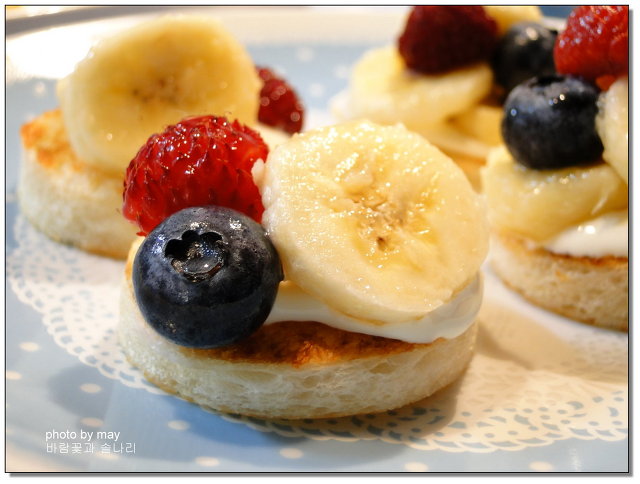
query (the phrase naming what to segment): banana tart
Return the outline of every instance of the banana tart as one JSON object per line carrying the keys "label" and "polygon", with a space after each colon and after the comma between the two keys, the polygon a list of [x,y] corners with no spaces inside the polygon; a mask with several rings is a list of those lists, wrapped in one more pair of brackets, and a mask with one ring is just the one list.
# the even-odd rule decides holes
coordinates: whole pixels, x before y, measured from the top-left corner
{"label": "banana tart", "polygon": [[247,52],[215,19],[186,16],[167,16],[148,21],[99,42],[69,76],[59,81],[57,88],[59,108],[39,116],[22,127],[23,158],[18,190],[21,210],[34,226],[55,240],[94,253],[124,259],[137,232],[121,215],[123,178],[128,164],[149,136],[189,115],[220,114],[256,127],[273,146],[289,136],[284,131],[261,122],[260,96],[265,86]]}
{"label": "banana tart", "polygon": [[572,319],[602,327],[626,331],[629,323],[628,248],[628,47],[624,36],[628,34],[628,12],[625,7],[606,7],[590,6],[577,8],[569,18],[567,29],[561,34],[555,55],[561,74],[530,79],[514,88],[505,102],[503,128],[505,145],[491,152],[482,174],[483,186],[494,232],[491,265],[505,283],[536,304]]}
{"label": "banana tart", "polygon": [[[507,76],[532,76],[552,63],[551,51],[555,37],[540,25],[542,18],[539,8],[534,6],[466,6],[430,5],[414,7],[410,10],[395,44],[369,50],[357,61],[352,70],[347,92],[334,101],[333,110],[340,119],[362,118],[385,124],[403,123],[406,127],[421,134],[445,152],[461,166],[475,187],[479,189],[479,170],[491,148],[500,144],[501,99],[504,88],[498,81]],[[500,64],[506,67],[497,68],[495,58],[504,50],[508,55],[518,48],[517,61],[512,57]],[[536,41],[509,30],[513,28],[526,29],[536,29]]]}
{"label": "banana tart", "polygon": [[[204,167],[182,138],[206,131],[209,141],[206,150],[217,150],[221,126],[227,139],[234,136],[225,126],[225,119],[202,117],[150,139],[130,165],[125,182],[126,214],[137,221],[155,220],[140,230],[147,236],[133,244],[125,267],[118,338],[129,360],[159,387],[211,409],[266,418],[294,419],[332,417],[390,410],[423,399],[460,378],[472,356],[477,330],[476,316],[483,296],[480,268],[488,249],[488,227],[483,204],[458,166],[425,139],[401,126],[385,126],[359,121],[325,127],[299,134],[270,151],[266,159],[245,143],[243,159],[229,159],[233,167],[251,165],[256,191],[247,190],[235,175],[209,179],[205,175],[228,161],[209,155]],[[167,167],[173,181],[155,193],[159,198],[208,183],[211,192],[226,192],[226,200],[167,210],[139,202],[155,187],[152,175],[141,178],[135,173],[152,173],[157,162]],[[181,177],[186,167],[198,184]]]}

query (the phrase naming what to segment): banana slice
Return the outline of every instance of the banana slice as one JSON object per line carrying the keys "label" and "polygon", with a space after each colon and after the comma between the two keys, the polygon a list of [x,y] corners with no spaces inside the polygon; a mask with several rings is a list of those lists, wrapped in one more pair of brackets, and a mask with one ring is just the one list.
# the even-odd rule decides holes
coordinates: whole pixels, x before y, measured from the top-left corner
{"label": "banana slice", "polygon": [[596,128],[604,146],[603,159],[612,166],[628,185],[628,150],[628,78],[624,77],[617,80],[610,86],[609,90],[602,93],[599,100],[599,111],[596,121]]}
{"label": "banana slice", "polygon": [[236,118],[247,124],[255,123],[258,110],[260,82],[251,59],[242,46],[214,19],[185,16],[168,16],[146,22],[97,44],[86,58],[78,64],[74,72],[58,84],[58,96],[72,147],[79,157],[89,163],[113,174],[122,174],[130,161],[150,135],[157,132],[189,115],[216,114]]}
{"label": "banana slice", "polygon": [[483,6],[487,14],[497,22],[498,26],[498,32],[500,35],[505,33],[514,23],[526,21],[540,22],[543,17],[541,10],[538,6],[528,5],[488,5]]}
{"label": "banana slice", "polygon": [[501,125],[502,119],[504,115],[502,107],[486,104],[479,104],[451,119],[450,124],[463,133],[477,140],[487,146],[497,146],[502,144]]}
{"label": "banana slice", "polygon": [[488,63],[480,63],[440,75],[427,75],[415,73],[406,68],[405,64],[394,45],[368,51],[356,64],[353,70],[350,83],[350,94],[354,118],[359,117],[366,118],[381,124],[393,124],[401,122],[410,129],[419,132],[441,123],[451,116],[468,110],[489,94],[493,80],[493,75]]}
{"label": "banana slice", "polygon": [[477,104],[468,110],[438,125],[422,129],[418,132],[432,143],[445,152],[469,157],[484,161],[487,157],[491,149],[502,144],[502,139],[500,128],[503,112],[502,108],[485,104]]}
{"label": "banana slice", "polygon": [[505,229],[539,242],[544,241],[570,227],[608,212],[625,209],[628,205],[628,190],[624,182],[608,164],[604,163],[587,167],[573,167],[556,170],[530,170],[516,163],[510,155],[506,147],[502,146],[491,151],[486,165],[482,170],[482,187],[486,197],[491,222],[499,229]]}
{"label": "banana slice", "polygon": [[488,249],[488,228],[483,207],[463,173],[452,161],[419,135],[409,131],[401,125],[383,127],[367,121],[353,121],[339,125],[325,127],[296,136],[271,152],[265,165],[254,168],[254,175],[261,190],[264,207],[263,222],[280,254],[287,278],[311,295],[343,314],[379,325],[417,320],[449,300],[475,277]]}

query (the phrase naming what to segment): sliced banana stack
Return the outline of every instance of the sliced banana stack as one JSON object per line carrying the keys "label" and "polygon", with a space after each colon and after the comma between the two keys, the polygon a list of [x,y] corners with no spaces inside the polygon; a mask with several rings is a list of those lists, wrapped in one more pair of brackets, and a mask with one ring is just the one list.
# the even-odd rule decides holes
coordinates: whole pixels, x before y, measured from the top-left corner
{"label": "sliced banana stack", "polygon": [[[395,44],[368,51],[357,61],[352,71],[348,93],[334,102],[333,111],[340,120],[362,118],[383,124],[402,123],[410,129],[419,133],[440,148],[453,155],[456,161],[463,162],[462,158],[467,157],[479,162],[485,159],[492,148],[500,144],[500,120],[503,112],[500,107],[481,103],[490,96],[493,84],[493,72],[488,62],[481,62],[438,75],[427,75],[411,71],[406,66]],[[489,16],[497,22],[500,35],[513,24],[522,21],[540,21],[543,16],[538,6],[483,6]],[[470,165],[468,175],[476,178],[475,170]]]}
{"label": "sliced banana stack", "polygon": [[98,43],[84,60],[78,64],[74,72],[58,84],[58,95],[71,145],[78,156],[88,163],[114,175],[121,175],[131,160],[150,135],[157,132],[187,116],[208,114],[225,115],[251,125],[256,122],[259,100],[260,82],[252,61],[245,49],[214,19],[188,16],[171,16],[151,20]]}
{"label": "sliced banana stack", "polygon": [[513,160],[506,147],[502,146],[491,151],[482,174],[483,188],[492,222],[495,226],[539,242],[543,241],[557,234],[566,228],[612,211],[625,209],[628,204],[628,190],[623,180],[609,164],[604,163],[583,167],[572,167],[555,170],[533,170],[525,168]]}
{"label": "sliced banana stack", "polygon": [[417,320],[449,300],[475,278],[488,250],[488,228],[483,206],[462,171],[447,157],[423,138],[400,125],[382,126],[366,121],[353,121],[344,124],[317,129],[294,137],[271,152],[265,165],[254,167],[254,175],[260,187],[265,208],[263,222],[280,254],[287,278],[308,293],[339,312],[378,325]]}
{"label": "sliced banana stack", "polygon": [[488,63],[480,63],[444,74],[436,75],[426,75],[413,72],[407,68],[395,45],[368,51],[354,66],[350,82],[350,101],[354,117],[362,117],[384,124],[404,123],[408,128],[419,132],[440,124],[453,115],[470,109],[489,94],[494,77]]}

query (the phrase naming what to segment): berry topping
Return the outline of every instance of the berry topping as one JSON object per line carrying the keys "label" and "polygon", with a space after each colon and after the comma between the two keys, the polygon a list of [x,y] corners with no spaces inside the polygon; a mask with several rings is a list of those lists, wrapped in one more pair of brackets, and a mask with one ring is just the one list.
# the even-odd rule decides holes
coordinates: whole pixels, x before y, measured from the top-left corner
{"label": "berry topping", "polygon": [[543,76],[555,74],[555,68],[553,56],[553,51],[557,35],[557,31],[549,29],[535,22],[520,22],[511,26],[498,43],[492,62],[496,82],[504,88],[507,93],[512,90],[515,86],[528,79],[537,76]]}
{"label": "berry topping", "polygon": [[197,348],[210,348],[228,345],[249,335],[262,325],[271,311],[283,273],[278,255],[262,226],[243,214],[229,208],[209,206],[186,208],[172,215],[156,227],[143,241],[134,260],[132,271],[133,286],[139,307],[148,324],[163,336],[180,345]]}
{"label": "berry topping", "polygon": [[264,83],[260,93],[260,106],[258,114],[259,121],[270,126],[281,129],[290,134],[300,132],[303,124],[304,108],[295,91],[285,80],[275,75],[270,69],[262,67],[257,67],[258,73]]}
{"label": "berry topping", "polygon": [[259,191],[252,178],[251,170],[255,161],[259,159],[266,160],[268,148],[258,133],[236,121],[230,123],[225,117],[202,116],[188,118],[175,125],[170,126],[162,133],[151,136],[129,165],[125,175],[123,212],[125,217],[138,225],[140,229],[139,235],[146,235],[164,219],[183,208],[204,205],[219,205],[233,208],[260,222],[264,209]]}
{"label": "berry topping", "polygon": [[609,79],[628,74],[629,61],[628,56],[629,43],[628,24],[628,6],[582,6],[574,9],[568,17],[566,29],[559,34],[554,51],[556,68],[559,73],[583,77],[589,80],[597,82],[599,77],[604,77],[607,84]]}
{"label": "berry topping", "polygon": [[599,92],[595,86],[578,78],[566,77],[556,75],[531,79],[515,87],[507,97],[504,107],[505,116],[502,122],[502,134],[509,151],[520,164],[533,169],[555,169],[570,166],[586,165],[595,162],[601,157],[603,146],[595,127],[595,120],[598,109],[596,104]]}
{"label": "berry topping", "polygon": [[404,31],[399,38],[398,44],[399,52],[408,67],[416,71],[427,74],[438,74],[469,65],[475,62],[487,60],[491,57],[497,41],[497,25],[494,19],[488,16],[482,6],[454,6],[432,5],[430,6],[415,6],[410,13]]}

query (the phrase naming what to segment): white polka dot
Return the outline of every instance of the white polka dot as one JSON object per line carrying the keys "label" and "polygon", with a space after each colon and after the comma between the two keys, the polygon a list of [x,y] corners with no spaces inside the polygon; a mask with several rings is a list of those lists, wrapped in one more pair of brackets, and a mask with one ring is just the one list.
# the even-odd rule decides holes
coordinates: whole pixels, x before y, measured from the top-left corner
{"label": "white polka dot", "polygon": [[274,72],[281,77],[287,77],[288,73],[287,74],[287,69],[279,65],[275,66],[274,65],[273,72]]}
{"label": "white polka dot", "polygon": [[180,420],[175,420],[167,422],[168,427],[174,430],[185,430],[189,428],[190,426],[188,422]]}
{"label": "white polka dot", "polygon": [[421,462],[417,462],[413,461],[411,462],[407,462],[404,467],[407,471],[412,472],[424,472],[428,471],[428,466]]}
{"label": "white polka dot", "polygon": [[318,83],[314,83],[310,85],[310,92],[311,96],[316,97],[320,97],[324,94],[325,90],[324,86]]}
{"label": "white polka dot", "polygon": [[41,97],[45,95],[47,90],[46,86],[43,82],[39,82],[35,84],[34,89],[34,94],[39,97]]}
{"label": "white polka dot", "polygon": [[534,471],[544,472],[548,471],[552,471],[554,468],[552,464],[548,462],[542,461],[534,461],[529,464],[529,468]]}
{"label": "white polka dot", "polygon": [[19,372],[13,371],[6,371],[5,376],[7,380],[19,380],[23,377],[22,376]]}
{"label": "white polka dot", "polygon": [[91,383],[85,383],[80,386],[81,391],[82,391],[86,393],[97,393],[101,391],[102,389],[99,385]]}
{"label": "white polka dot", "polygon": [[314,52],[311,48],[307,47],[299,47],[296,52],[296,56],[298,60],[303,62],[307,62],[311,61],[314,57]]}
{"label": "white polka dot", "polygon": [[19,346],[22,350],[30,352],[32,352],[36,351],[40,349],[40,347],[37,343],[31,342],[24,342],[19,345]]}
{"label": "white polka dot", "polygon": [[80,423],[85,426],[92,427],[100,427],[104,424],[103,420],[99,419],[100,418],[85,417],[80,420]]}
{"label": "white polka dot", "polygon": [[348,79],[350,73],[350,69],[348,66],[341,64],[342,65],[337,65],[334,69],[334,76],[338,79]]}
{"label": "white polka dot", "polygon": [[295,448],[284,448],[280,450],[280,455],[283,457],[290,459],[297,459],[302,457],[304,453],[300,450]]}
{"label": "white polka dot", "polygon": [[197,457],[195,460],[196,464],[206,467],[213,467],[217,466],[221,463],[220,462],[217,458],[213,457],[201,456],[202,457]]}

